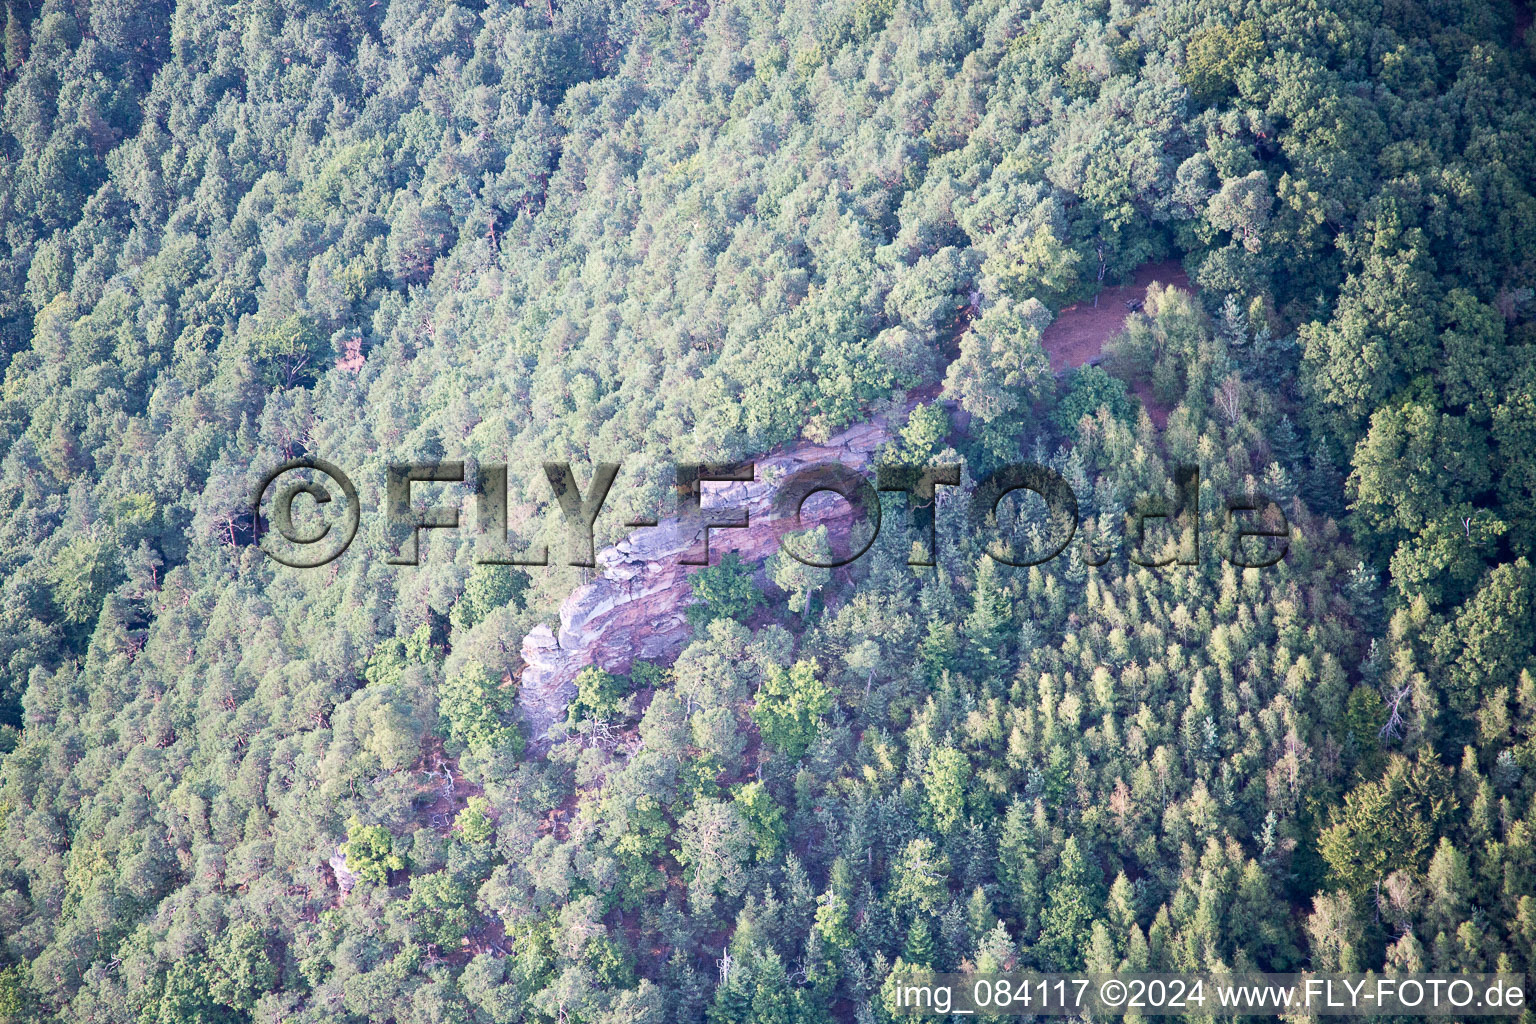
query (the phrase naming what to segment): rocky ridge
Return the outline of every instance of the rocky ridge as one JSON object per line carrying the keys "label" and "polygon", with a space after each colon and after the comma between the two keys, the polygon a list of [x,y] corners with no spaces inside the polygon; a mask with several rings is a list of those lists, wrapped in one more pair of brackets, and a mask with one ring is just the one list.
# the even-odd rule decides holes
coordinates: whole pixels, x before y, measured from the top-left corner
{"label": "rocky ridge", "polygon": [[[687,578],[691,568],[680,559],[699,543],[699,530],[672,517],[638,530],[597,554],[598,577],[573,591],[561,605],[559,633],[544,625],[534,628],[523,640],[519,702],[536,742],[545,738],[551,727],[562,720],[575,691],[574,678],[590,664],[617,673],[627,673],[636,659],[671,662],[691,636],[685,609],[694,601]],[[711,530],[709,543],[711,564],[733,551],[745,562],[758,565],[778,550],[780,536],[789,531],[825,524],[834,536],[855,519],[852,507],[834,494],[815,494],[805,503],[801,518],[777,516],[772,507],[779,481],[808,466],[833,463],[865,471],[890,434],[886,419],[877,418],[840,432],[823,444],[806,442],[756,461],[753,482],[703,484],[702,509],[743,506],[749,511],[747,528]]]}

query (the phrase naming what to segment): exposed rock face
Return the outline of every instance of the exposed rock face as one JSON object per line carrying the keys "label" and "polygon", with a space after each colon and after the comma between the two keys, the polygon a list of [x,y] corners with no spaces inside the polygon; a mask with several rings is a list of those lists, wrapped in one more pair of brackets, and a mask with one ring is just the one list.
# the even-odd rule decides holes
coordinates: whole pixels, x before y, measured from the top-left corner
{"label": "exposed rock face", "polygon": [[355,885],[357,876],[346,867],[345,845],[338,847],[335,853],[327,862],[333,873],[341,896],[347,895]]}
{"label": "exposed rock face", "polygon": [[[635,660],[671,661],[690,637],[685,610],[693,600],[687,577],[692,568],[680,561],[701,540],[698,530],[671,517],[650,528],[643,528],[597,555],[599,578],[578,588],[562,603],[558,636],[546,626],[535,627],[523,641],[520,704],[537,741],[560,719],[575,692],[574,677],[591,664],[618,673],[627,672]],[[783,533],[825,524],[834,537],[851,524],[858,514],[838,496],[821,492],[805,502],[801,518],[776,516],[772,507],[781,482],[804,467],[836,463],[853,470],[866,470],[889,435],[887,425],[879,419],[852,427],[821,445],[806,443],[757,461],[753,482],[703,484],[702,509],[744,506],[748,509],[748,528],[711,530],[709,542],[711,564],[730,551],[748,563],[760,563],[778,550]]]}

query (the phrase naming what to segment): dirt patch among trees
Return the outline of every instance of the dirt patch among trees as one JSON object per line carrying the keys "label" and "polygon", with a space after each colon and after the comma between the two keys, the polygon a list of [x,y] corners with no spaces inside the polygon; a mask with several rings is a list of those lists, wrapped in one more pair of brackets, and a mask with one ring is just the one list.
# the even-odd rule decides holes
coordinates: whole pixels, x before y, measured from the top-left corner
{"label": "dirt patch among trees", "polygon": [[[1176,260],[1140,266],[1131,283],[1102,289],[1096,299],[1064,308],[1041,336],[1052,371],[1058,375],[1077,367],[1098,362],[1102,355],[1104,343],[1120,332],[1131,313],[1140,309],[1150,286],[1155,282],[1193,291],[1187,273]],[[1165,426],[1171,409],[1157,402],[1147,382],[1131,382],[1131,389],[1146,408],[1154,424],[1161,430]]]}
{"label": "dirt patch among trees", "polygon": [[1041,340],[1053,372],[1058,373],[1097,361],[1101,356],[1104,342],[1119,332],[1133,309],[1139,309],[1151,284],[1157,282],[1192,291],[1187,273],[1177,261],[1143,265],[1137,270],[1131,283],[1102,289],[1095,299],[1064,308],[1043,333]]}

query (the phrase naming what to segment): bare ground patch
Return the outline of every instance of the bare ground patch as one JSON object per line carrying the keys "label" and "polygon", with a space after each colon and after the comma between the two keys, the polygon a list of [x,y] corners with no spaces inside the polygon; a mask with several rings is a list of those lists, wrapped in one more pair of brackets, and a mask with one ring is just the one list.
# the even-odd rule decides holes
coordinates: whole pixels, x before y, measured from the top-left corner
{"label": "bare ground patch", "polygon": [[1042,335],[1042,344],[1047,354],[1052,371],[1057,373],[1097,361],[1101,356],[1104,343],[1120,331],[1133,309],[1140,307],[1151,284],[1157,282],[1192,291],[1187,273],[1176,260],[1144,265],[1138,269],[1131,283],[1102,289],[1094,299],[1063,308]]}
{"label": "bare ground patch", "polygon": [[[1193,291],[1187,273],[1176,260],[1140,266],[1130,283],[1101,289],[1095,299],[1064,308],[1044,332],[1041,339],[1052,371],[1058,375],[1077,367],[1098,362],[1102,356],[1105,342],[1120,332],[1131,313],[1140,309],[1150,286],[1155,282]],[[1171,409],[1156,400],[1149,385],[1144,382],[1133,382],[1131,387],[1159,429],[1165,428]]]}

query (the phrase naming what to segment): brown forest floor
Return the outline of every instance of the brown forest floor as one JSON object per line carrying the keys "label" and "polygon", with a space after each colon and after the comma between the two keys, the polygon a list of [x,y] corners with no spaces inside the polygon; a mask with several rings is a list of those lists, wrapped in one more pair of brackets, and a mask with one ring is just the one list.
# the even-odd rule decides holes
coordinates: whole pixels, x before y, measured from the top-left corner
{"label": "brown forest floor", "polygon": [[[1142,304],[1150,284],[1157,282],[1192,291],[1188,275],[1176,260],[1140,266],[1130,284],[1107,287],[1099,292],[1096,301],[1086,301],[1064,308],[1043,334],[1041,340],[1053,372],[1058,373],[1097,361],[1102,355],[1104,343],[1121,331],[1131,310],[1127,303]],[[1158,428],[1165,426],[1169,410],[1156,403],[1148,386],[1133,384],[1132,389],[1143,402]]]}
{"label": "brown forest floor", "polygon": [[1052,371],[1057,373],[1092,362],[1101,355],[1104,342],[1119,332],[1130,313],[1127,302],[1142,303],[1150,283],[1157,282],[1190,290],[1191,286],[1187,274],[1177,261],[1169,261],[1139,267],[1131,284],[1107,287],[1099,292],[1096,301],[1086,301],[1062,309],[1042,336],[1042,344],[1048,356]]}

